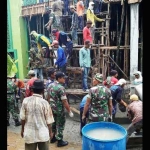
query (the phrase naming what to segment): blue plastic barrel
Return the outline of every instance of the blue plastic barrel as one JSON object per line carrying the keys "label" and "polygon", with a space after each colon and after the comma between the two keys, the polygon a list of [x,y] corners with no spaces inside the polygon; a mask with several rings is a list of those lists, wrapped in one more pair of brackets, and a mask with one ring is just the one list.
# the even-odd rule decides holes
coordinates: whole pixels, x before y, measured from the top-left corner
{"label": "blue plastic barrel", "polygon": [[[82,130],[82,150],[126,150],[126,140],[127,132],[125,128],[115,123],[109,122],[94,122],[89,124],[88,124],[83,127]],[[95,139],[91,137],[90,138],[87,134],[87,132],[95,129],[99,129],[100,127],[100,129],[104,128],[102,129],[108,128],[119,131],[120,133],[121,131],[122,137],[118,138],[119,139],[107,140],[103,140]]]}

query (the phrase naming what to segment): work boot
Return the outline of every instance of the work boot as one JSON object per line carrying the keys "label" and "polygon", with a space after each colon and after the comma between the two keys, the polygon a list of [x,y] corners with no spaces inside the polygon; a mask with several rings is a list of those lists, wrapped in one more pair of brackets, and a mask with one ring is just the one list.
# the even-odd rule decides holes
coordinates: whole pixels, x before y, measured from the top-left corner
{"label": "work boot", "polygon": [[18,119],[15,119],[15,126],[20,126],[21,124]]}
{"label": "work boot", "polygon": [[68,142],[67,141],[59,140],[58,139],[57,147],[60,147],[68,145]]}
{"label": "work boot", "polygon": [[8,120],[7,121],[7,126],[10,126],[10,124]]}
{"label": "work boot", "polygon": [[50,142],[51,143],[55,143],[57,140],[55,136],[54,135]]}

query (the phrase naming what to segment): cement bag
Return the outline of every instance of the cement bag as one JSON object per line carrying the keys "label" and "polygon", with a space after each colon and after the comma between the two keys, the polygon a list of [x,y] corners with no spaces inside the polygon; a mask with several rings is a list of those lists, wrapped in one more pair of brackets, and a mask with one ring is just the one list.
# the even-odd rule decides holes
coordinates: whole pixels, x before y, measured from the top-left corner
{"label": "cement bag", "polygon": [[138,84],[140,85],[135,86],[135,91],[138,96],[139,96],[140,100],[144,101],[143,100],[143,84]]}

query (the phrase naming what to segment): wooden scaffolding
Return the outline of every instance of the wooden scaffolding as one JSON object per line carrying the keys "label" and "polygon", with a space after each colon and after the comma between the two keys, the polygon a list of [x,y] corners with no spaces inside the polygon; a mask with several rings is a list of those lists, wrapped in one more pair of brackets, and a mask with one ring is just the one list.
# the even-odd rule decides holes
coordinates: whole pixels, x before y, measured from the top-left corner
{"label": "wooden scaffolding", "polygon": [[[116,0],[112,0],[107,2],[103,4],[101,13],[96,16],[107,20],[104,22],[97,22],[96,25],[95,41],[93,42],[96,43],[92,45],[91,55],[92,59],[92,65],[88,79],[89,79],[89,87],[92,83],[91,80],[94,74],[98,72],[103,74],[105,80],[108,75],[111,69],[116,69],[119,73],[119,77],[124,77],[122,78],[128,79],[129,75],[129,65],[130,47],[129,40],[130,30],[129,26],[130,22],[129,7],[127,4],[127,1]],[[51,7],[54,1],[48,1],[50,2],[30,6],[22,7],[22,11],[21,16],[25,18],[27,22],[28,30],[29,34],[31,30],[35,30],[39,33],[49,36],[45,28],[44,29],[44,24],[48,21],[48,17],[45,13],[45,7]],[[81,69],[79,66],[79,51],[83,46],[83,38],[82,31],[78,31],[78,46],[73,46],[73,53],[70,64],[68,64],[67,71],[69,78],[69,88],[81,88]],[[71,16],[62,16],[63,23],[64,27],[64,31],[69,34],[67,35],[71,38],[70,32],[71,20]],[[142,23],[141,21],[140,38],[139,43],[139,47],[141,55],[142,55],[142,27]],[[86,22],[86,14],[84,14],[84,25]],[[35,26],[32,25],[34,21]]]}

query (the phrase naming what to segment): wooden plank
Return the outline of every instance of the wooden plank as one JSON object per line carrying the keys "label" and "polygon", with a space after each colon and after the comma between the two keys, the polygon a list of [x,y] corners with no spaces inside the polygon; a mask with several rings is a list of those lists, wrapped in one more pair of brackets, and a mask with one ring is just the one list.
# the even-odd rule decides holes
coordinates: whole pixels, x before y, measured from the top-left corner
{"label": "wooden plank", "polygon": [[66,94],[79,95],[85,95],[89,93],[85,91],[85,92],[81,89],[67,89],[65,90]]}

